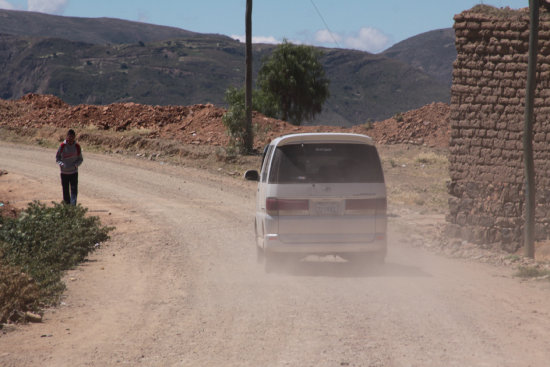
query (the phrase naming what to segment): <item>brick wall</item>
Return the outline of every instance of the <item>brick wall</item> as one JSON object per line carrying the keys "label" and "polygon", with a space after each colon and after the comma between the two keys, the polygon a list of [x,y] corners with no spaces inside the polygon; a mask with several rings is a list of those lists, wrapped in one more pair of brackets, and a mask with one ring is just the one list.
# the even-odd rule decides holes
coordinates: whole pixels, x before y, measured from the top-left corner
{"label": "brick wall", "polygon": [[[527,9],[514,11],[483,6],[478,6],[455,16],[455,26],[457,58],[454,64],[451,98],[451,122],[449,203],[448,228],[451,236],[462,238],[475,243],[496,246],[511,252],[517,250],[523,243],[524,201],[523,133],[525,92],[528,56],[529,16]],[[534,151],[537,187],[536,198],[536,240],[550,238],[550,18],[546,10],[541,9],[534,133]]]}

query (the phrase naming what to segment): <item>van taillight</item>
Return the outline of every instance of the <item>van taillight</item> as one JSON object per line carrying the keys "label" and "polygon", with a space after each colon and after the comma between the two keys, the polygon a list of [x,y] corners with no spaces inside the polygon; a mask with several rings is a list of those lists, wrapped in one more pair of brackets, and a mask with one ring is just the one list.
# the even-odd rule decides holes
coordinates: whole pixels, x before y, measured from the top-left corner
{"label": "van taillight", "polygon": [[350,215],[385,215],[387,208],[387,202],[386,198],[379,198],[377,199],[350,199],[346,200],[345,214]]}
{"label": "van taillight", "polygon": [[272,197],[266,198],[266,210],[267,214],[271,216],[286,215],[309,215],[309,200],[305,199],[281,199]]}

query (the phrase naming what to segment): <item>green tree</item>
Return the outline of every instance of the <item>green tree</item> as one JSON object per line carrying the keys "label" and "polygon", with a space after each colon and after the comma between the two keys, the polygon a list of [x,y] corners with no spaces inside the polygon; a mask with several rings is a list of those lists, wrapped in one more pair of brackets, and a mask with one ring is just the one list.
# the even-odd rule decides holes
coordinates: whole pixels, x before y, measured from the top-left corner
{"label": "green tree", "polygon": [[277,115],[273,116],[292,123],[299,126],[304,120],[309,120],[322,111],[322,105],[329,96],[328,86],[329,82],[325,76],[325,72],[320,60],[322,53],[313,47],[301,45],[295,45],[285,40],[281,45],[277,46],[269,58],[264,61],[259,71],[257,83],[260,89],[270,100],[274,101],[277,108]]}

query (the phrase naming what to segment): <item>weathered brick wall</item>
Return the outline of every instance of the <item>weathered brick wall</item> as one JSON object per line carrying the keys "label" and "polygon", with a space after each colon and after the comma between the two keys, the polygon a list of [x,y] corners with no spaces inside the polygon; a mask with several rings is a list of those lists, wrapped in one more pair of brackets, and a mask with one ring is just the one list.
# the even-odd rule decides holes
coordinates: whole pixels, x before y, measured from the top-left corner
{"label": "weathered brick wall", "polygon": [[[479,6],[455,16],[456,47],[458,56],[454,64],[451,100],[450,181],[449,188],[450,198],[448,218],[450,235],[480,244],[497,245],[508,251],[515,251],[523,244],[524,198],[523,134],[525,93],[528,55],[529,15],[527,10],[512,11]],[[534,133],[534,151],[537,187],[536,240],[550,238],[550,18],[547,12],[541,9]]]}

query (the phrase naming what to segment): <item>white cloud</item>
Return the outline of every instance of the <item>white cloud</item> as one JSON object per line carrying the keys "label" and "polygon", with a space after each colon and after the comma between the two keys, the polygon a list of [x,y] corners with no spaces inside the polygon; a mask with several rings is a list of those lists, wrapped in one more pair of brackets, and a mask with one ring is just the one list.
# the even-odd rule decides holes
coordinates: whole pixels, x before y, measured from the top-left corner
{"label": "white cloud", "polygon": [[327,30],[320,30],[315,33],[315,39],[317,42],[324,43],[330,43],[341,42],[342,38],[341,36],[335,33],[330,32]]}
{"label": "white cloud", "polygon": [[[252,38],[252,42],[255,43],[277,44],[281,43],[281,41],[277,40],[275,37],[271,36],[253,36]],[[235,39],[241,42],[246,42],[246,36],[244,35],[231,35],[231,38]]]}
{"label": "white cloud", "polygon": [[13,5],[9,2],[5,0],[0,0],[0,9],[16,10],[14,9],[16,9],[14,5]]}
{"label": "white cloud", "polygon": [[66,6],[69,0],[28,0],[28,10],[38,12],[52,14],[59,14],[57,15],[63,14]]}
{"label": "white cloud", "polygon": [[378,52],[382,50],[389,45],[390,40],[388,36],[383,33],[375,28],[368,27],[366,28],[361,28],[356,36],[350,36],[345,39],[345,44],[347,47],[370,52]]}
{"label": "white cloud", "polygon": [[315,33],[315,41],[322,44],[329,44],[333,47],[336,46],[355,49],[375,53],[381,51],[388,46],[390,42],[390,38],[382,32],[374,28],[368,27],[363,27],[355,34],[348,34],[344,35],[330,32],[327,30],[320,30]]}
{"label": "white cloud", "polygon": [[[294,44],[308,44],[320,46],[347,48],[376,53],[382,51],[390,45],[391,41],[390,37],[377,29],[369,27],[364,27],[355,33],[342,34],[331,32],[327,30],[319,30],[312,35],[310,32],[303,32],[299,35],[302,40],[287,40]],[[271,36],[253,36],[252,41],[254,43],[279,44],[283,41]],[[231,35],[231,38],[235,39],[241,42],[245,42],[245,35]]]}

